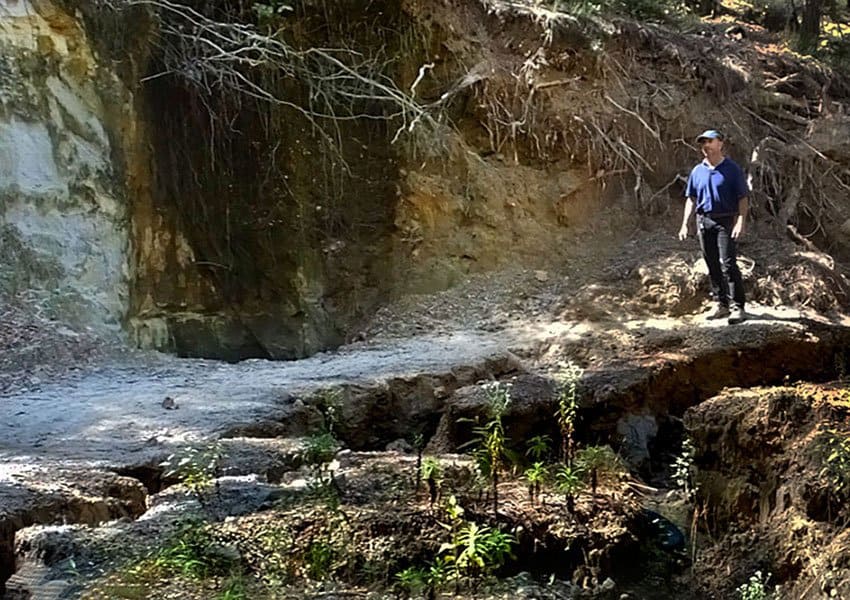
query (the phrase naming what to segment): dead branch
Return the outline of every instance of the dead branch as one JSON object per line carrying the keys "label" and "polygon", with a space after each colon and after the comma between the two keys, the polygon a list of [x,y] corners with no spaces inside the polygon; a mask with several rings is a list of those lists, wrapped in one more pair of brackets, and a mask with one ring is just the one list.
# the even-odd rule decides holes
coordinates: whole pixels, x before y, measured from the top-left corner
{"label": "dead branch", "polygon": [[[132,7],[147,7],[157,21],[159,29],[158,42],[162,50],[163,70],[148,77],[149,79],[170,75],[178,76],[207,96],[222,91],[297,110],[321,132],[317,119],[334,121],[357,119],[400,119],[401,123],[393,140],[423,122],[435,124],[429,113],[429,107],[419,103],[411,95],[404,92],[384,73],[386,64],[347,48],[296,48],[285,42],[278,32],[264,34],[251,24],[217,21],[186,5],[168,0],[102,0],[105,6],[119,12]],[[250,74],[264,71],[276,72],[280,78],[306,85],[309,90],[309,101],[306,105],[281,96],[277,88],[262,83],[262,79]],[[365,105],[382,107],[380,111],[364,109]]]}

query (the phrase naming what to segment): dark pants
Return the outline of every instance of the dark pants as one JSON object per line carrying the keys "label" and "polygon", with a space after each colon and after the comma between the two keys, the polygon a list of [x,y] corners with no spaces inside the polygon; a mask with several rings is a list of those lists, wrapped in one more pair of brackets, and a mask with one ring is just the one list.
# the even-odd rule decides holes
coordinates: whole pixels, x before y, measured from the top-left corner
{"label": "dark pants", "polygon": [[707,263],[713,296],[720,305],[744,308],[745,298],[741,274],[737,265],[736,244],[731,235],[736,219],[735,215],[725,216],[711,216],[707,214],[697,215],[697,225],[698,235],[703,256]]}

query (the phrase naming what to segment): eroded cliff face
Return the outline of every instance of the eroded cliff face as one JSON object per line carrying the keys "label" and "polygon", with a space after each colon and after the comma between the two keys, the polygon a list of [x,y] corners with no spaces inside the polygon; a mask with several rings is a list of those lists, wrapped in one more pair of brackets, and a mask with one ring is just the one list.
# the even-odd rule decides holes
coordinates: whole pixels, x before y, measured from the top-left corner
{"label": "eroded cliff face", "polygon": [[[285,80],[261,70],[251,73],[252,81],[306,110],[237,94],[231,89],[209,90],[162,64],[168,57],[155,49],[139,94],[149,139],[151,173],[148,188],[136,190],[133,212],[134,276],[131,286],[130,327],[138,343],[186,355],[225,358],[300,358],[357,337],[364,324],[382,304],[400,294],[440,292],[472,275],[512,265],[541,266],[558,260],[557,250],[567,227],[584,222],[598,209],[599,187],[567,160],[523,164],[527,158],[494,152],[480,125],[437,135],[396,135],[400,121],[385,117],[394,109],[365,99],[353,111],[373,118],[347,118],[343,108],[316,105],[314,82]],[[410,90],[422,65],[436,57],[435,74],[418,87],[425,103],[462,74],[459,57],[440,56],[449,31],[415,6],[348,0],[329,9],[303,1],[281,34],[296,47],[356,48],[368,60],[398,56],[382,68],[401,90]],[[339,109],[339,119],[318,116]]]}
{"label": "eroded cliff face", "polygon": [[[324,133],[300,111],[227,92],[203,93],[188,80],[167,72],[150,15],[137,8],[115,13],[72,1],[6,0],[0,6],[3,81],[0,85],[0,223],[2,230],[0,281],[4,297],[34,293],[50,318],[127,337],[133,345],[181,354],[236,360],[249,357],[296,358],[331,348],[355,336],[381,303],[403,294],[441,291],[475,274],[516,264],[543,267],[554,260],[566,229],[587,221],[596,210],[600,191],[584,170],[565,161],[534,161],[521,149],[504,156],[465,110],[474,94],[446,111],[451,118],[472,119],[471,126],[433,138],[412,136],[393,143],[398,123],[382,119],[323,121]],[[448,29],[415,6],[369,4],[376,21],[356,17],[356,0],[328,15],[305,2],[287,34],[297,44],[335,46],[356,42],[364,51],[404,56],[388,68],[403,90],[411,87],[423,63],[435,60],[435,75],[419,85],[425,103],[461,74]],[[277,90],[281,96],[309,107],[310,86],[284,81]]]}
{"label": "eroded cliff face", "polygon": [[0,209],[0,290],[5,296],[23,293],[37,297],[45,314],[75,324],[118,333],[128,303],[128,213],[122,181],[113,163],[114,148],[108,132],[108,111],[120,108],[127,93],[122,84],[98,59],[79,20],[50,1],[6,0],[0,3]]}
{"label": "eroded cliff face", "polygon": [[[236,360],[252,357],[283,359],[307,356],[368,333],[368,322],[381,305],[405,295],[442,291],[474,275],[514,267],[545,270],[569,260],[570,247],[601,254],[616,251],[638,229],[669,237],[663,226],[679,218],[682,177],[696,158],[686,139],[709,123],[739,129],[728,150],[753,175],[753,216],[763,228],[751,250],[753,301],[809,305],[827,311],[847,301],[843,280],[834,274],[834,262],[793,251],[777,261],[775,240],[789,246],[786,229],[824,232],[816,244],[841,256],[849,217],[833,198],[846,194],[846,184],[830,175],[846,159],[843,108],[784,145],[744,106],[734,119],[720,109],[731,95],[758,108],[761,98],[737,71],[705,54],[697,41],[682,37],[679,49],[701,66],[657,54],[668,43],[661,33],[641,29],[636,42],[611,39],[607,63],[590,52],[593,40],[567,27],[546,31],[529,14],[486,3],[430,3],[350,0],[332,6],[305,0],[279,33],[296,48],[355,48],[388,81],[431,108],[432,128],[407,128],[365,90],[353,104],[358,117],[325,114],[310,78],[284,77],[280,68],[245,69],[246,80],[274,93],[275,102],[193,77],[191,47],[176,68],[165,24],[139,5],[112,12],[78,0],[3,2],[0,24],[4,77],[0,90],[0,211],[3,294],[34,293],[48,313],[64,321],[118,331],[121,324],[135,345],[191,356]],[[645,292],[666,288],[667,263],[653,260],[657,267],[622,268],[632,279],[644,310],[689,312],[695,307],[659,305]],[[776,174],[810,172],[821,184],[792,188]],[[822,276],[832,281],[822,302],[810,299],[820,288],[804,282]],[[784,77],[789,65],[778,59],[764,78]],[[820,94],[819,74],[812,72],[805,94]],[[590,287],[583,304],[598,306],[599,287]],[[648,97],[647,119],[628,107]],[[627,60],[630,85],[613,64]],[[734,42],[725,38],[712,41],[732,52]]]}

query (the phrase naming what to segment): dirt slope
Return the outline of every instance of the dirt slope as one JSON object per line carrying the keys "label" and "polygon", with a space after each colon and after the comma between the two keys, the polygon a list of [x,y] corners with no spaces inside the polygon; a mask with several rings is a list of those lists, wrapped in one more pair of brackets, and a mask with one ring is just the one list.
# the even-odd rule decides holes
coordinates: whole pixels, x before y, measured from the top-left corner
{"label": "dirt slope", "polygon": [[[599,30],[583,30],[528,5],[493,1],[480,3],[405,4],[407,12],[432,26],[442,62],[429,93],[440,94],[453,82],[468,82],[447,110],[456,122],[446,154],[410,166],[400,187],[396,246],[403,283],[395,296],[348,337],[354,342],[337,351],[294,362],[247,361],[236,365],[145,354],[115,354],[86,337],[17,309],[4,312],[0,392],[5,418],[0,425],[0,555],[4,579],[15,569],[14,544],[25,526],[61,519],[90,523],[139,513],[139,484],[120,480],[112,492],[123,499],[93,511],[68,509],[63,500],[82,495],[72,484],[44,488],[44,481],[93,478],[92,467],[140,478],[153,493],[162,482],[156,463],[175,448],[224,436],[250,440],[309,435],[322,419],[309,394],[336,385],[346,390],[345,414],[354,448],[374,451],[410,434],[425,421],[431,436],[449,407],[475,405],[467,388],[493,378],[548,379],[557,365],[571,359],[585,368],[583,440],[621,442],[621,426],[649,424],[628,443],[650,463],[634,467],[642,476],[653,470],[653,438],[672,433],[685,411],[728,386],[779,384],[786,378],[830,379],[846,373],[848,285],[844,275],[847,173],[845,142],[826,133],[846,128],[847,86],[828,71],[772,49],[762,31],[734,40],[715,22],[681,36],[659,27],[612,21],[619,35],[603,38],[603,54],[590,53]],[[701,322],[707,289],[694,240],[677,242],[682,175],[697,158],[691,135],[711,124],[730,131],[733,155],[753,176],[753,226],[740,248],[751,319],[737,327]],[[791,580],[790,590],[812,589],[796,562],[780,575]],[[528,395],[536,414],[552,415],[552,398]],[[730,593],[729,582],[717,582],[706,594]],[[254,453],[239,468],[259,467]],[[515,416],[517,424],[525,422],[532,408]],[[83,497],[105,493],[93,485]]]}

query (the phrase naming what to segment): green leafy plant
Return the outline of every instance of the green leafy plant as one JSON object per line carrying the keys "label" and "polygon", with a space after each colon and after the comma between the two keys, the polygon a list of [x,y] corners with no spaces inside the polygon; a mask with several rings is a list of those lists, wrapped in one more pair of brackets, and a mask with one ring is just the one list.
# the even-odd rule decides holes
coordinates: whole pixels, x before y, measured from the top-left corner
{"label": "green leafy plant", "polygon": [[343,404],[343,397],[344,391],[340,388],[324,388],[316,394],[314,404],[321,413],[324,419],[325,431],[335,437],[340,422]]}
{"label": "green leafy plant", "polygon": [[422,466],[423,454],[425,446],[425,437],[423,431],[417,431],[413,437],[413,447],[415,448],[417,456],[416,461],[414,479],[414,491],[419,492],[422,474]]}
{"label": "green leafy plant", "polygon": [[305,464],[313,466],[322,465],[331,462],[336,454],[340,447],[340,443],[331,432],[327,432],[308,437],[305,441],[305,445],[302,451],[302,458]]}
{"label": "green leafy plant", "polygon": [[571,464],[574,456],[575,442],[574,438],[578,404],[579,384],[584,371],[572,361],[567,362],[563,364],[557,378],[558,409],[555,415],[561,435],[561,461],[566,464]]}
{"label": "green leafy plant", "polygon": [[314,540],[308,547],[305,555],[306,573],[309,578],[315,580],[324,580],[330,577],[337,554],[336,548],[328,540]]}
{"label": "green leafy plant", "polygon": [[215,600],[247,600],[249,597],[246,583],[244,577],[240,575],[229,578],[224,582],[223,589],[215,596]]}
{"label": "green leafy plant", "polygon": [[302,458],[305,464],[310,467],[310,477],[307,483],[308,490],[312,496],[324,501],[333,510],[338,510],[341,499],[341,491],[335,479],[335,473],[339,468],[339,463],[334,459],[340,447],[338,440],[331,433],[328,432],[307,437],[302,453]]}
{"label": "green leafy plant", "polygon": [[693,443],[688,437],[683,441],[681,452],[674,459],[672,467],[672,478],[678,488],[683,491],[689,499],[693,498],[696,490],[693,484],[694,464],[694,460],[696,451]]}
{"label": "green leafy plant", "polygon": [[511,384],[502,384],[498,381],[485,385],[488,401],[488,414],[489,420],[483,425],[478,425],[473,428],[474,439],[466,445],[476,446],[473,452],[479,471],[490,480],[494,513],[498,512],[498,488],[500,473],[512,457],[507,447],[507,441],[503,421],[503,416],[511,402],[510,393]]}
{"label": "green leafy plant", "polygon": [[582,488],[583,484],[581,474],[575,467],[568,465],[561,465],[555,476],[557,489],[565,495],[565,505],[568,513],[572,515],[575,514],[575,497]]}
{"label": "green leafy plant", "polygon": [[[440,554],[450,550],[453,552],[453,559],[448,559],[445,555],[438,557],[437,564],[442,566],[444,574],[449,578],[449,573],[448,564],[456,565],[460,547],[457,541],[460,529],[464,522],[463,516],[464,510],[457,500],[458,499],[452,494],[445,502],[442,508],[444,514],[448,521],[447,523],[439,522],[440,526],[447,530],[450,535],[450,548],[443,544],[440,549]],[[460,584],[459,578],[455,577],[454,580],[456,594],[459,590]],[[451,571],[456,575],[456,570]]]}
{"label": "green leafy plant", "polygon": [[850,435],[831,429],[825,429],[818,433],[817,443],[820,450],[822,465],[820,476],[826,478],[829,483],[831,494],[840,501],[850,499]]}
{"label": "green leafy plant", "polygon": [[434,598],[436,591],[448,581],[448,571],[444,562],[438,560],[424,568],[413,566],[396,573],[395,578],[396,585],[402,592],[406,592],[409,597],[420,596],[427,592],[427,598]]}
{"label": "green leafy plant", "polygon": [[430,503],[432,506],[436,501],[439,494],[439,488],[442,476],[442,470],[439,462],[436,458],[428,457],[423,460],[421,468],[421,476],[426,482],[428,486]]}
{"label": "green leafy plant", "polygon": [[526,452],[526,456],[530,457],[534,462],[540,461],[544,462],[550,456],[552,440],[549,435],[538,435],[529,439],[526,443],[527,448]]}
{"label": "green leafy plant", "polygon": [[438,561],[429,566],[427,580],[430,594],[429,597],[434,597],[434,591],[443,586],[448,580],[448,571],[445,564],[442,562]]}
{"label": "green leafy plant", "polygon": [[144,561],[133,570],[136,575],[145,573],[160,577],[174,575],[179,575],[195,579],[201,579],[209,577],[231,575],[240,568],[238,558],[231,553],[217,551],[220,546],[213,538],[210,528],[200,521],[192,520],[183,523],[165,546],[148,559]]}
{"label": "green leafy plant", "polygon": [[341,446],[335,434],[341,412],[343,393],[341,388],[326,388],[316,393],[313,397],[313,403],[323,415],[325,431],[306,438],[302,454],[303,462],[310,467],[311,474],[308,487],[312,495],[325,501],[329,508],[334,511],[338,510],[341,502],[341,491],[335,479],[335,473],[339,467],[338,463],[334,459]]}
{"label": "green leafy plant", "polygon": [[208,506],[208,491],[213,488],[220,469],[220,464],[224,456],[223,447],[218,441],[204,445],[187,447],[168,456],[160,465],[164,470],[163,476],[167,478],[176,477],[187,490],[195,496],[204,509]]}
{"label": "green leafy plant", "polygon": [[341,512],[342,496],[342,492],[336,481],[335,473],[338,468],[338,463],[333,461],[322,465],[313,470],[310,478],[307,482],[307,488],[311,497],[324,503],[327,508],[333,513]]}
{"label": "green leafy plant", "polygon": [[540,490],[548,475],[548,470],[543,462],[538,461],[525,471],[524,475],[528,483],[528,488],[530,500],[533,506],[536,497],[539,501]]}
{"label": "green leafy plant", "polygon": [[464,519],[464,509],[452,494],[444,502],[441,508],[444,519],[439,521],[439,525],[449,533],[449,540],[441,545],[433,563],[426,568],[411,566],[397,573],[394,578],[397,587],[414,597],[427,589],[429,598],[435,597],[435,591],[448,582],[454,583],[455,593],[459,592],[462,580],[472,587],[503,565],[506,559],[512,555],[512,550],[516,541],[513,536],[505,532]]}
{"label": "green leafy plant", "polygon": [[687,2],[680,0],[556,0],[553,4],[554,10],[582,15],[627,15],[641,20],[666,21],[688,14],[689,10]]}
{"label": "green leafy plant", "polygon": [[409,595],[414,596],[422,594],[429,587],[429,570],[419,567],[409,567],[397,573],[394,578],[398,587]]}
{"label": "green leafy plant", "polygon": [[443,555],[442,559],[448,570],[449,578],[457,582],[465,576],[471,588],[474,582],[490,574],[503,564],[510,555],[515,539],[508,533],[472,522],[465,522],[457,530],[451,541],[442,545],[439,552]]}
{"label": "green leafy plant", "polygon": [[256,15],[259,25],[263,25],[272,26],[284,16],[294,10],[292,6],[279,0],[270,0],[267,2],[255,2],[251,8]]}
{"label": "green leafy plant", "polygon": [[747,583],[743,584],[736,589],[740,600],[769,600],[773,595],[768,593],[767,588],[767,584],[771,576],[769,572],[765,578],[761,571],[756,571],[749,579]]}
{"label": "green leafy plant", "polygon": [[598,486],[599,474],[605,472],[618,472],[622,470],[622,462],[617,454],[612,450],[610,446],[590,446],[579,451],[576,456],[576,463],[580,471],[589,475],[590,479],[592,494],[596,494]]}

